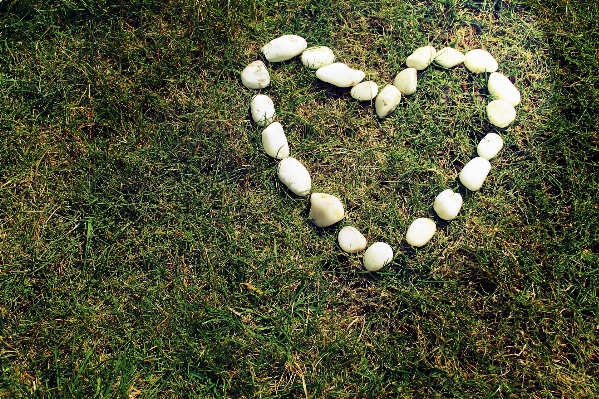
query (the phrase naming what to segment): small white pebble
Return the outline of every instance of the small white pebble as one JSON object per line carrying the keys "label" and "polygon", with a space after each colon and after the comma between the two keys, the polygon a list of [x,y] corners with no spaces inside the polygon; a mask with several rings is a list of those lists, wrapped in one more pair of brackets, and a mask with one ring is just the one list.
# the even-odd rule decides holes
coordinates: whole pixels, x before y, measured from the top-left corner
{"label": "small white pebble", "polygon": [[477,147],[477,152],[479,156],[485,159],[490,160],[496,156],[503,147],[504,143],[502,137],[495,133],[488,133],[479,143]]}
{"label": "small white pebble", "polygon": [[516,109],[509,103],[505,101],[501,100],[493,100],[488,104],[486,108],[489,121],[494,125],[502,128],[506,127],[514,121],[516,117]]}
{"label": "small white pebble", "polygon": [[481,188],[491,168],[491,165],[489,161],[481,157],[476,157],[467,163],[459,174],[459,178],[463,185],[472,191],[476,191]]}
{"label": "small white pebble", "polygon": [[371,271],[378,271],[393,260],[393,251],[391,247],[387,244],[382,242],[376,242],[371,245],[366,251],[363,257],[363,263],[366,270]]}
{"label": "small white pebble", "polygon": [[411,245],[417,247],[423,246],[430,241],[434,234],[436,230],[436,225],[434,221],[430,219],[426,218],[418,218],[411,224],[407,231],[406,236],[406,241]]}
{"label": "small white pebble", "polygon": [[352,253],[356,253],[361,251],[366,248],[367,244],[367,240],[361,233],[359,230],[352,226],[344,226],[340,231],[338,235],[338,241],[340,246],[345,252]]}

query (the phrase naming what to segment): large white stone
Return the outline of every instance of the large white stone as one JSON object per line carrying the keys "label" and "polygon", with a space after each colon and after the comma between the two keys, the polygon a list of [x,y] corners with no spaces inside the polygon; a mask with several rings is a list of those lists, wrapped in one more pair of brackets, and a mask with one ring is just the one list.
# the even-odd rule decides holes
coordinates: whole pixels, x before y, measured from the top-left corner
{"label": "large white stone", "polygon": [[272,40],[261,49],[267,60],[271,62],[279,62],[288,60],[302,53],[307,47],[307,42],[303,37],[295,35],[285,35]]}
{"label": "large white stone", "polygon": [[344,216],[344,207],[340,200],[335,196],[323,193],[312,193],[310,196],[310,202],[311,206],[308,218],[318,227],[328,227],[342,220]]}
{"label": "large white stone", "polygon": [[485,159],[490,160],[496,156],[503,147],[504,143],[502,137],[495,133],[488,133],[479,143],[477,147],[477,152],[479,156]]}
{"label": "large white stone", "polygon": [[392,261],[393,257],[393,251],[391,247],[387,244],[382,242],[376,242],[369,247],[364,254],[363,259],[363,263],[365,268],[369,271],[377,271]]}
{"label": "large white stone", "polygon": [[418,70],[422,70],[429,66],[434,59],[436,54],[435,48],[431,46],[424,46],[426,47],[421,47],[414,51],[406,60],[406,65],[411,68],[414,68]]}
{"label": "large white stone", "polygon": [[494,57],[490,53],[485,50],[479,49],[475,49],[466,53],[464,63],[467,68],[472,72],[476,73],[480,73],[485,72],[490,73],[495,72],[498,68],[498,64]]}
{"label": "large white stone", "polygon": [[361,251],[366,248],[367,244],[367,239],[361,233],[359,230],[352,226],[344,226],[340,231],[338,235],[338,241],[340,246],[345,252],[352,253],[356,253]]}
{"label": "large white stone", "polygon": [[394,86],[404,95],[411,95],[416,91],[417,87],[417,72],[416,68],[408,68],[398,73],[393,82],[393,86]]}
{"label": "large white stone", "polygon": [[451,220],[455,218],[458,214],[463,204],[463,200],[461,195],[457,193],[450,189],[446,189],[436,196],[433,206],[435,211],[439,217],[445,220]]}
{"label": "large white stone", "polygon": [[343,63],[335,63],[321,67],[316,72],[316,77],[325,82],[330,83],[338,87],[349,87],[354,86],[363,80],[365,76],[364,72],[350,68],[350,67]]}
{"label": "large white stone", "polygon": [[411,245],[417,247],[423,246],[430,241],[434,234],[436,230],[436,225],[434,221],[430,219],[426,218],[418,218],[411,224],[407,231],[406,236],[406,241]]}
{"label": "large white stone", "polygon": [[386,85],[376,97],[375,106],[376,112],[379,117],[382,118],[386,117],[390,113],[398,106],[401,100],[401,92],[395,86],[391,85]]}
{"label": "large white stone", "polygon": [[277,174],[281,182],[286,186],[295,194],[299,196],[307,196],[311,189],[311,178],[309,173],[305,166],[296,159],[291,157],[289,157],[282,160],[278,165],[277,170]]}
{"label": "large white stone", "polygon": [[262,94],[258,94],[252,98],[250,106],[252,118],[256,124],[263,127],[267,126],[273,122],[275,117],[275,109],[273,101],[267,96]]}
{"label": "large white stone", "polygon": [[476,157],[467,163],[459,174],[459,178],[463,185],[472,191],[476,191],[481,188],[491,168],[491,165],[489,161],[481,157]]}
{"label": "large white stone", "polygon": [[290,152],[287,139],[284,132],[283,126],[278,122],[274,122],[264,129],[262,133],[262,142],[265,152],[270,156],[277,159],[283,159],[289,156]]}
{"label": "large white stone", "polygon": [[242,71],[241,75],[241,79],[244,86],[251,89],[258,89],[266,87],[270,82],[270,78],[269,73],[265,65],[262,61],[258,60],[251,63]]}
{"label": "large white stone", "polygon": [[335,56],[333,52],[329,47],[323,46],[316,46],[308,48],[302,53],[301,58],[303,65],[311,69],[318,69],[324,66],[332,64],[335,60]]}
{"label": "large white stone", "polygon": [[507,127],[510,123],[514,121],[516,117],[516,111],[513,105],[505,101],[501,100],[493,100],[488,104],[486,108],[489,121],[494,125],[502,128]]}
{"label": "large white stone", "polygon": [[488,83],[488,88],[489,92],[494,99],[506,101],[515,107],[520,103],[521,97],[520,92],[507,77],[502,74],[498,72],[494,72],[489,76]]}
{"label": "large white stone", "polygon": [[371,81],[365,81],[358,84],[351,89],[350,93],[352,97],[360,101],[369,101],[376,97],[378,93],[378,86],[375,82]]}
{"label": "large white stone", "polygon": [[452,68],[465,61],[465,55],[459,51],[451,47],[446,47],[441,50],[437,52],[434,61],[437,64],[445,68]]}

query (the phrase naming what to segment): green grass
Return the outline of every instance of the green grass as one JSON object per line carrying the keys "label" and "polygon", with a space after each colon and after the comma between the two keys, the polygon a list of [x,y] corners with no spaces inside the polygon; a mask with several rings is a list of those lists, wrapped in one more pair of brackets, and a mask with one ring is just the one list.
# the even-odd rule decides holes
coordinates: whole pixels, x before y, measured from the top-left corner
{"label": "green grass", "polygon": [[[524,1],[414,0],[399,2],[325,1],[250,2],[176,1],[91,2],[30,0],[0,3],[0,398],[295,397],[597,397],[599,284],[598,167],[599,7],[584,1]],[[340,60],[362,70],[380,85],[391,82],[413,49],[430,43],[439,48],[450,44],[462,51],[482,47],[497,56],[501,72],[514,79],[523,94],[515,124],[499,130],[506,143],[481,191],[472,194],[455,179],[482,136],[493,129],[485,119],[486,77],[469,74],[462,65],[450,71],[432,67],[419,74],[419,88],[386,120],[375,119],[372,105],[356,103],[346,91],[322,83],[297,60],[268,65],[273,83],[262,91],[273,98],[294,154],[311,171],[314,189],[340,196],[348,213],[341,225],[355,225],[372,241],[387,241],[395,251],[393,263],[374,275],[362,270],[360,255],[346,255],[335,242],[339,225],[319,230],[307,222],[308,204],[285,189],[276,178],[276,163],[261,151],[260,130],[249,121],[248,104],[253,93],[240,84],[239,73],[249,62],[261,58],[260,47],[276,36],[292,33],[302,35],[312,44],[329,45]],[[466,202],[458,218],[448,224],[436,218],[431,206],[435,195],[445,188],[460,190]],[[416,217],[434,217],[439,231],[427,246],[415,250],[404,242],[406,228]]]}

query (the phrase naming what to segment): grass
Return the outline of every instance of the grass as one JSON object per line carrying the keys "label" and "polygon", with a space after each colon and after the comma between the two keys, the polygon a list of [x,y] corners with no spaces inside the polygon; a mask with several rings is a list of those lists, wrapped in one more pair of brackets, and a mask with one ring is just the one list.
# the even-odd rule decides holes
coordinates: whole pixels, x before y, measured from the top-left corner
{"label": "grass", "polygon": [[[598,222],[597,57],[599,7],[583,1],[484,1],[450,0],[389,2],[329,1],[248,2],[174,1],[91,2],[32,0],[0,3],[0,286],[0,397],[80,398],[211,397],[594,397],[598,396]],[[273,98],[293,152],[311,171],[314,188],[341,197],[348,213],[341,225],[356,225],[371,241],[387,241],[395,250],[394,262],[377,275],[364,272],[359,255],[347,255],[336,245],[337,226],[319,230],[307,223],[308,202],[289,193],[276,179],[275,162],[262,153],[259,128],[249,122],[248,103],[253,93],[241,86],[238,73],[250,62],[261,57],[259,48],[272,38],[289,33],[301,34],[311,43],[331,46],[340,60],[364,71],[379,84],[391,81],[413,49],[425,44],[488,49],[523,93],[516,123],[500,132],[506,143],[481,191],[472,194],[459,185],[456,176],[490,126],[483,112],[488,99],[485,76],[472,76],[462,66],[450,71],[432,67],[419,74],[419,90],[384,121],[374,118],[372,105],[355,103],[346,91],[321,83],[296,60],[269,65],[273,84],[262,91]],[[460,190],[466,202],[458,218],[448,224],[436,218],[431,206],[434,196],[446,187]],[[414,250],[402,239],[412,219],[433,216],[439,231],[427,246]]]}

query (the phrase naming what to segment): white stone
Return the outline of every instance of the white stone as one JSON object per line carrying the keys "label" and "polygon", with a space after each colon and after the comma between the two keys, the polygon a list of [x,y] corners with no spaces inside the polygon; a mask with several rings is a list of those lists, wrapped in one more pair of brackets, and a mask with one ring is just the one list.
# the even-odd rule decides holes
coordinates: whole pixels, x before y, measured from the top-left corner
{"label": "white stone", "polygon": [[262,61],[258,60],[251,63],[242,71],[241,75],[241,79],[244,86],[251,89],[258,89],[263,88],[269,85],[270,81],[269,73],[265,65]]}
{"label": "white stone", "polygon": [[277,159],[283,159],[289,156],[290,152],[287,139],[284,132],[283,126],[278,122],[274,122],[262,131],[262,142],[265,152],[270,156]]}
{"label": "white stone", "polygon": [[286,186],[295,194],[299,196],[307,196],[311,189],[311,178],[309,173],[305,166],[296,159],[291,157],[289,157],[282,160],[278,165],[277,170],[277,174],[281,182]]}
{"label": "white stone", "polygon": [[490,53],[485,50],[480,49],[476,49],[470,51],[466,53],[464,62],[466,66],[471,72],[478,73],[486,72],[489,73],[495,72],[498,68],[498,64],[494,57]]}
{"label": "white stone", "polygon": [[308,218],[318,227],[328,227],[342,220],[344,216],[344,207],[340,200],[335,196],[323,193],[312,193],[310,197],[310,202],[311,206]]}
{"label": "white stone", "polygon": [[350,67],[343,63],[335,63],[321,67],[316,72],[316,77],[325,82],[330,83],[338,87],[349,87],[354,86],[363,80],[365,76],[364,72],[350,68]]}
{"label": "white stone", "polygon": [[459,51],[451,47],[446,47],[441,50],[437,52],[434,60],[436,64],[437,64],[445,68],[452,68],[465,61],[465,55]]}
{"label": "white stone", "polygon": [[378,86],[375,82],[371,81],[365,81],[358,84],[352,88],[350,93],[352,97],[360,101],[368,101],[372,99],[377,96],[378,92]]}
{"label": "white stone", "polygon": [[417,86],[417,70],[414,68],[408,68],[398,73],[393,82],[393,86],[394,86],[404,95],[409,95],[413,94],[416,90]]}
{"label": "white stone", "polygon": [[393,257],[393,251],[391,247],[387,244],[382,242],[376,242],[369,247],[364,254],[363,259],[363,263],[365,268],[369,271],[377,271],[392,261]]}
{"label": "white stone", "polygon": [[407,231],[406,236],[406,241],[411,245],[417,247],[423,246],[430,241],[434,234],[436,230],[436,225],[434,221],[430,219],[426,218],[418,218],[411,224]]}
{"label": "white stone", "polygon": [[329,47],[323,46],[317,46],[315,47],[311,47],[307,49],[302,53],[301,58],[303,65],[311,69],[318,69],[324,66],[332,64],[335,60],[335,56],[333,52]]}
{"label": "white stone", "polygon": [[424,46],[426,47],[421,47],[416,50],[406,59],[406,63],[408,67],[417,69],[418,70],[422,70],[429,66],[434,59],[436,54],[435,48],[431,46]]}
{"label": "white stone", "polygon": [[503,147],[504,143],[503,139],[498,134],[494,133],[488,133],[479,143],[477,147],[477,152],[479,156],[485,159],[490,160],[496,156]]}
{"label": "white stone", "polygon": [[285,35],[272,40],[261,49],[266,58],[270,62],[279,62],[288,60],[302,53],[307,47],[307,42],[303,37],[295,35]]}
{"label": "white stone", "polygon": [[263,127],[267,126],[273,122],[275,117],[275,109],[273,101],[267,96],[262,94],[258,94],[252,98],[250,107],[251,109],[251,114],[253,119],[256,124]]}
{"label": "white stone", "polygon": [[520,92],[507,77],[502,74],[498,72],[494,72],[489,76],[488,83],[488,88],[489,92],[494,99],[506,101],[515,107],[520,103],[521,97]]}
{"label": "white stone", "polygon": [[446,189],[436,196],[433,206],[435,211],[439,217],[445,220],[451,220],[455,218],[458,214],[463,204],[463,200],[461,195],[457,193],[450,189]]}
{"label": "white stone", "polygon": [[365,249],[367,245],[367,239],[361,233],[359,230],[352,226],[344,226],[340,231],[338,235],[338,241],[340,246],[345,252],[352,253],[356,253],[361,251]]}
{"label": "white stone", "polygon": [[502,128],[507,126],[516,119],[516,111],[513,105],[505,101],[501,100],[493,100],[488,104],[486,108],[489,121],[494,125]]}
{"label": "white stone", "polygon": [[467,163],[459,174],[459,178],[463,185],[472,191],[476,191],[481,188],[491,168],[491,165],[489,161],[481,157],[476,157]]}
{"label": "white stone", "polygon": [[390,113],[398,106],[401,100],[401,92],[395,86],[391,85],[386,85],[376,97],[375,106],[376,112],[379,117],[382,118],[386,117]]}

